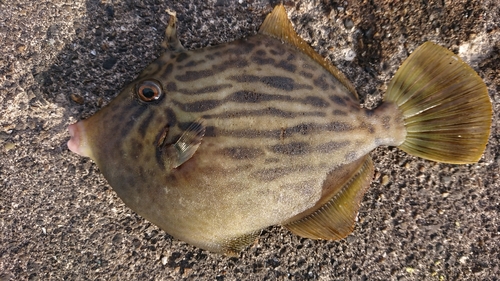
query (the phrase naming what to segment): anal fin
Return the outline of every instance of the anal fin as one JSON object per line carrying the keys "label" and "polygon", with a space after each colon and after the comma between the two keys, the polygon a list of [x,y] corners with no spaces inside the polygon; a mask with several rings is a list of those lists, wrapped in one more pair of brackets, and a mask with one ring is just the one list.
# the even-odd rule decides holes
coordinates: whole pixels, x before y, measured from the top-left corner
{"label": "anal fin", "polygon": [[286,222],[284,226],[297,235],[307,238],[317,239],[334,240],[342,239],[348,235],[353,231],[355,222],[363,195],[367,190],[370,184],[374,170],[372,161],[369,155],[354,162],[340,167],[331,172],[324,184],[322,198],[317,202],[315,206],[297,215]]}

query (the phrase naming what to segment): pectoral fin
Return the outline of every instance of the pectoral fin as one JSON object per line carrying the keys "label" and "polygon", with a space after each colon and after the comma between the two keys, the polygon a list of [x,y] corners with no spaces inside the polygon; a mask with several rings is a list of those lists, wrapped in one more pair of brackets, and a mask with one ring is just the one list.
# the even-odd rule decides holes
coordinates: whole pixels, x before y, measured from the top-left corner
{"label": "pectoral fin", "polygon": [[168,162],[170,163],[172,168],[177,168],[191,158],[197,150],[205,133],[206,127],[203,119],[199,119],[194,122],[187,128],[176,142],[168,146],[166,151],[167,157]]}
{"label": "pectoral fin", "polygon": [[324,185],[322,198],[317,202],[315,206],[296,216],[285,222],[284,226],[296,234],[303,237],[315,239],[336,240],[344,238],[353,231],[354,226],[362,198],[368,188],[373,175],[373,164],[370,157],[367,156],[352,163],[342,166],[330,173]]}

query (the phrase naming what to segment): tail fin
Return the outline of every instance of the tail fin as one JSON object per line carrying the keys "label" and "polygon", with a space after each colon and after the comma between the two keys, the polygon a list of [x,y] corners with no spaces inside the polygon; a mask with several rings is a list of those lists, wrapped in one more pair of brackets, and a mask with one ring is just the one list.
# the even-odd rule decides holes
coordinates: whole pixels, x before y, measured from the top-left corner
{"label": "tail fin", "polygon": [[479,160],[485,148],[490,132],[492,113],[492,107],[485,84],[472,68],[450,51],[430,42],[426,42],[414,51],[402,65],[389,85],[386,95],[385,100],[397,104],[403,115],[407,132],[406,140],[399,147],[410,154],[435,161],[458,164],[473,163]]}

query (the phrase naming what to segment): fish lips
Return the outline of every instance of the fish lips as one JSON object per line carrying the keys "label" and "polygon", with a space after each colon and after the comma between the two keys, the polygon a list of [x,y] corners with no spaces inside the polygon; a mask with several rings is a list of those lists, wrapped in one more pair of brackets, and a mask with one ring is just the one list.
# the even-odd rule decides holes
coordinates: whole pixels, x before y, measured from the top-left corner
{"label": "fish lips", "polygon": [[67,144],[69,150],[73,152],[82,156],[89,157],[93,159],[93,155],[89,145],[89,141],[86,137],[85,128],[83,121],[81,121],[68,126],[68,130],[70,135],[70,139]]}

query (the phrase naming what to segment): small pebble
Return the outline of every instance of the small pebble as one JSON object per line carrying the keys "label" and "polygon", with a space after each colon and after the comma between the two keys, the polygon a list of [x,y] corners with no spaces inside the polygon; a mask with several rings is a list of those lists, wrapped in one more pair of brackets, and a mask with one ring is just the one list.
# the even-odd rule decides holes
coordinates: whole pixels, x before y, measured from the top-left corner
{"label": "small pebble", "polygon": [[444,176],[441,178],[441,182],[442,181],[444,185],[449,185],[452,179],[450,176]]}
{"label": "small pebble", "polygon": [[84,100],[83,97],[80,96],[76,94],[71,94],[70,96],[72,101],[74,101],[76,103],[81,105],[84,104]]}
{"label": "small pebble", "polygon": [[351,30],[354,26],[354,23],[351,18],[346,18],[344,21],[344,26],[347,30]]}
{"label": "small pebble", "polygon": [[352,50],[351,49],[347,49],[345,52],[345,59],[346,61],[350,61],[354,60],[355,56],[356,58],[356,53]]}
{"label": "small pebble", "polygon": [[111,57],[107,59],[103,62],[103,67],[104,69],[108,69],[108,70],[113,68],[113,66],[117,63],[118,59],[114,57]]}
{"label": "small pebble", "polygon": [[165,265],[166,265],[168,261],[168,257],[164,256],[161,258],[161,261],[164,266]]}
{"label": "small pebble", "polygon": [[6,144],[5,142],[4,149],[6,152],[11,150],[15,148],[15,143],[9,142],[7,142]]}
{"label": "small pebble", "polygon": [[17,46],[17,51],[20,53],[24,53],[27,47],[25,46],[27,45],[21,44]]}
{"label": "small pebble", "polygon": [[389,183],[390,179],[388,175],[384,175],[382,178],[381,185],[385,186],[386,185]]}
{"label": "small pebble", "polygon": [[415,269],[410,267],[407,267],[406,270],[409,274],[411,274],[415,273]]}
{"label": "small pebble", "polygon": [[467,261],[468,257],[467,256],[463,256],[459,259],[460,263],[465,264]]}

